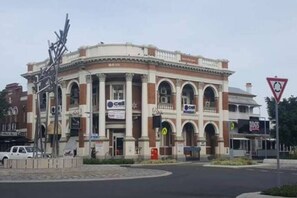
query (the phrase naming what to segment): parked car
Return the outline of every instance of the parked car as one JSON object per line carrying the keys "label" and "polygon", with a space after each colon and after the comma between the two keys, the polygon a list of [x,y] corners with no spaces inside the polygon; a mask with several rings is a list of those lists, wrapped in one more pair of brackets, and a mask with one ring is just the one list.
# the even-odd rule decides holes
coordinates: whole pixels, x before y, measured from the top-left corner
{"label": "parked car", "polygon": [[[33,155],[34,147],[30,146],[12,146],[8,151],[4,152],[0,152],[0,159],[3,165],[5,159],[20,159],[33,158]],[[38,150],[37,155],[41,155],[41,151],[40,153]]]}

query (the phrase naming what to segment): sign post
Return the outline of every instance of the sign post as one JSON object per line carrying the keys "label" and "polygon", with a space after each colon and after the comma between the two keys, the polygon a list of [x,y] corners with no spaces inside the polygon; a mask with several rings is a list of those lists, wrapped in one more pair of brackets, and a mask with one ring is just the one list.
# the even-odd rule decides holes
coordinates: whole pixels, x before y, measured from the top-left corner
{"label": "sign post", "polygon": [[278,103],[279,103],[283,92],[286,86],[288,79],[279,78],[275,77],[276,78],[267,78],[267,81],[271,89],[275,99],[275,107],[276,117],[276,140],[277,158],[277,187],[280,187],[280,171],[279,152],[279,132],[278,113]]}

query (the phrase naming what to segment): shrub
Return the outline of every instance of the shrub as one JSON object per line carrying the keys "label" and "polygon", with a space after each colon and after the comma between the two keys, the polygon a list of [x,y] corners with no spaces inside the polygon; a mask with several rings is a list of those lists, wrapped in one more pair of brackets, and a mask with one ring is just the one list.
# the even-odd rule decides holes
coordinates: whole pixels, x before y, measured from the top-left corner
{"label": "shrub", "polygon": [[174,159],[166,159],[164,160],[145,160],[140,162],[140,164],[157,164],[172,163],[176,163],[176,160]]}
{"label": "shrub", "polygon": [[84,158],[83,161],[84,164],[134,164],[134,160],[132,159],[104,159],[88,158]]}
{"label": "shrub", "polygon": [[247,165],[251,165],[255,163],[250,159],[246,158],[242,157],[244,158],[237,158],[229,159],[219,158],[212,161],[212,164],[215,165],[225,165],[236,166]]}
{"label": "shrub", "polygon": [[263,191],[261,194],[266,195],[278,196],[289,197],[297,197],[297,184],[292,184],[294,185],[283,185],[285,186],[271,188]]}

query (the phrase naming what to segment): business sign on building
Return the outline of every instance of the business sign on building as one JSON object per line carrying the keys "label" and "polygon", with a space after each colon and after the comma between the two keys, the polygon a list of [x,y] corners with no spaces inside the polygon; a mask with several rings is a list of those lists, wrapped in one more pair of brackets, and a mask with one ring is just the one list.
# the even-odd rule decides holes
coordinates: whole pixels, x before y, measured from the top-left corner
{"label": "business sign on building", "polygon": [[259,118],[257,117],[250,117],[249,124],[249,131],[253,133],[256,133],[260,131],[260,127]]}
{"label": "business sign on building", "polygon": [[183,107],[183,112],[186,113],[195,113],[196,106],[192,104],[184,104]]}
{"label": "business sign on building", "polygon": [[255,117],[250,117],[250,119],[249,120],[239,119],[238,122],[238,133],[259,134],[269,134],[269,121],[259,120],[259,118]]}
{"label": "business sign on building", "polygon": [[117,119],[124,120],[125,118],[125,111],[108,111],[108,118],[111,119]]}
{"label": "business sign on building", "polygon": [[109,110],[124,109],[125,109],[125,100],[107,100],[107,109]]}

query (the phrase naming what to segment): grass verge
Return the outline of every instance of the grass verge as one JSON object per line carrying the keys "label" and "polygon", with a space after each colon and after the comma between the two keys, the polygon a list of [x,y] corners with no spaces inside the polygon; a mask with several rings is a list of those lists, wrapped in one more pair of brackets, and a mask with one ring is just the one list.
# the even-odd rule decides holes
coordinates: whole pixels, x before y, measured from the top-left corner
{"label": "grass verge", "polygon": [[283,185],[285,186],[271,188],[263,191],[261,194],[266,195],[276,196],[291,197],[297,197],[297,184],[292,184],[294,185]]}

